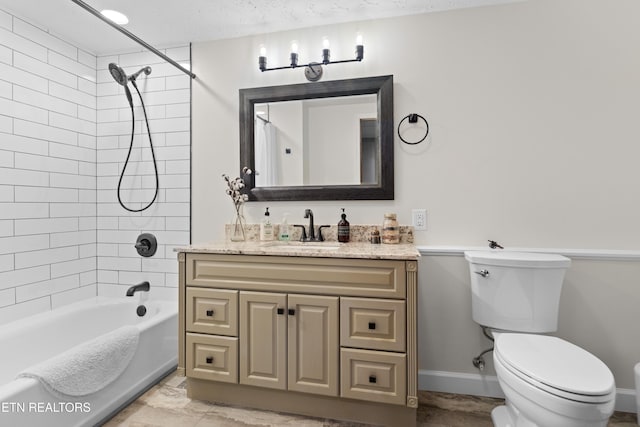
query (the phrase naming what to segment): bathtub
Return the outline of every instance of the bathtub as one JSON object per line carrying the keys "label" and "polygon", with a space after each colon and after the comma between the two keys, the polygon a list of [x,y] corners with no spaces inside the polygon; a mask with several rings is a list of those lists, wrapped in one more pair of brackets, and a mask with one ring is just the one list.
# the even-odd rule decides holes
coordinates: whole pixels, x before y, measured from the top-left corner
{"label": "bathtub", "polygon": [[[58,427],[93,426],[101,424],[177,367],[177,302],[146,301],[147,313],[142,317],[137,316],[138,296],[126,299],[98,297],[83,301],[48,312],[0,326],[0,426]],[[16,377],[19,372],[59,354],[66,350],[126,325],[135,325],[140,331],[137,349],[129,364],[120,376],[101,390],[85,396],[73,397],[58,397],[48,391],[38,379]]]}

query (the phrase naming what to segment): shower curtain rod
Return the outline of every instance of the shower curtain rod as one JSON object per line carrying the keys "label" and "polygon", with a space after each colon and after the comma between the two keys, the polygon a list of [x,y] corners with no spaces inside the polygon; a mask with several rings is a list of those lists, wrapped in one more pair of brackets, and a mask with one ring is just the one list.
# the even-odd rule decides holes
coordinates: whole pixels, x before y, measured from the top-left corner
{"label": "shower curtain rod", "polygon": [[102,15],[100,12],[84,2],[80,0],[70,0],[97,17],[131,39],[163,59],[190,76],[193,80],[197,76],[189,70],[185,68],[172,59],[127,30]]}

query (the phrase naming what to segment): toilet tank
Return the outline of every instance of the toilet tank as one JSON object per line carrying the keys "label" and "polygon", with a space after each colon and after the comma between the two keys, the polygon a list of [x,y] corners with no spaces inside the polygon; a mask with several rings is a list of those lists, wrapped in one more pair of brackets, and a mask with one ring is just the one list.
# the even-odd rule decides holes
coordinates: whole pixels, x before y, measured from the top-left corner
{"label": "toilet tank", "polygon": [[549,254],[502,251],[466,251],[465,257],[469,264],[472,296],[472,314],[473,320],[483,326],[510,331],[540,333],[557,331],[558,310],[561,290],[565,273],[571,262],[569,258],[555,254]]}

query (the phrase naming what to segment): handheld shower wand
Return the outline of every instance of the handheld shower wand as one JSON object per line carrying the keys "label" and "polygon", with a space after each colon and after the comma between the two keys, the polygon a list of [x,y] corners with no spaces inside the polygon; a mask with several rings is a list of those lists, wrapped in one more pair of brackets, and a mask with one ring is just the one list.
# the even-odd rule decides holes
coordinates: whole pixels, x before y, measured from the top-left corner
{"label": "handheld shower wand", "polygon": [[123,86],[127,86],[127,81],[132,81],[136,80],[139,75],[144,72],[145,75],[149,75],[152,70],[150,66],[146,66],[142,68],[133,74],[129,76],[127,76],[123,69],[115,63],[110,63],[108,67],[110,72],[112,76],[116,82]]}
{"label": "handheld shower wand", "polygon": [[138,76],[142,73],[146,75],[150,74],[152,70],[150,66],[144,67],[130,76],[127,76],[125,72],[121,67],[114,63],[110,63],[108,67],[109,71],[116,82],[124,87],[127,98],[130,106],[133,106],[132,96],[127,84],[130,81],[135,82]]}
{"label": "handheld shower wand", "polygon": [[130,106],[133,108],[132,96],[127,84],[128,80],[126,74],[123,69],[114,63],[110,63],[108,67],[110,72],[112,76],[116,82],[124,87],[126,96]]}
{"label": "handheld shower wand", "polygon": [[[138,71],[128,77],[121,67],[114,63],[110,63],[108,67],[110,73],[116,82],[124,87],[126,96],[131,109],[132,119],[131,139],[129,149],[118,184],[117,191],[117,197],[120,204],[124,209],[130,212],[141,212],[147,209],[154,203],[158,196],[159,190],[159,179],[157,166],[151,134],[145,106],[140,92],[137,86],[136,81],[137,77],[142,73],[148,76],[151,72],[151,67],[147,66],[142,68]],[[154,198],[144,207],[140,209],[133,209],[125,206],[120,196],[123,177],[129,161],[133,146],[135,129],[135,117],[132,96],[127,83],[131,82],[139,96],[145,119],[155,171],[155,182],[156,186]]]}

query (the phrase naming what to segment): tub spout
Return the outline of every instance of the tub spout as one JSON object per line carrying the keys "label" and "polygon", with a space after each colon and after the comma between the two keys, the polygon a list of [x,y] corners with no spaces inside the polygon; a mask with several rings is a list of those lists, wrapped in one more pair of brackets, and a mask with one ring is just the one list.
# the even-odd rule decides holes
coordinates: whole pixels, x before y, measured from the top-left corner
{"label": "tub spout", "polygon": [[129,288],[126,293],[126,296],[133,296],[135,292],[142,291],[149,291],[150,287],[150,285],[148,281],[144,281],[140,283]]}

